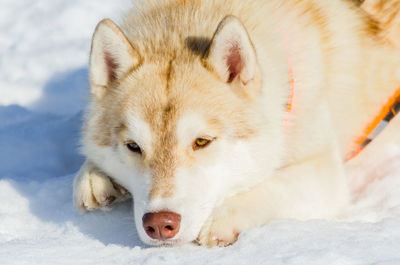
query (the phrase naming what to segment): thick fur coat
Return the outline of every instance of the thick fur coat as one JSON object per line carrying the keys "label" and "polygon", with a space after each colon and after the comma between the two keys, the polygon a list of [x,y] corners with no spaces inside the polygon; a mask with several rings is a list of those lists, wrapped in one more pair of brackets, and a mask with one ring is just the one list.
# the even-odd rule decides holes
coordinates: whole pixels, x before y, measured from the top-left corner
{"label": "thick fur coat", "polygon": [[[345,171],[345,159],[354,148],[354,141],[398,87],[400,83],[400,50],[385,41],[379,23],[351,1],[333,0],[257,0],[251,1],[229,0],[152,0],[139,2],[124,18],[120,28],[110,20],[100,22],[93,36],[90,66],[92,100],[88,109],[82,139],[82,151],[87,159],[74,181],[74,199],[78,209],[87,210],[108,207],[113,203],[133,196],[135,222],[139,235],[145,243],[155,245],[171,245],[197,240],[201,244],[210,246],[234,243],[238,234],[245,229],[262,225],[274,218],[334,218],[344,213],[349,202],[350,190]],[[169,212],[179,217],[179,226],[172,237],[153,236],[145,222],[146,213]]]}

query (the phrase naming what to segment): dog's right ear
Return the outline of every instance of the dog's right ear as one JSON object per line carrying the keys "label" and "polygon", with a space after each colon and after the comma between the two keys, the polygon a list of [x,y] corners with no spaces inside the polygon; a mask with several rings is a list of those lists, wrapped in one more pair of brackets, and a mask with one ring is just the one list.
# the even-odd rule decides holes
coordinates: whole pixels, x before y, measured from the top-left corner
{"label": "dog's right ear", "polygon": [[136,50],[132,46],[124,34],[116,24],[109,19],[103,19],[97,26],[92,39],[92,44],[90,58],[90,74],[91,92],[97,99],[101,99],[112,82],[120,79],[125,74],[138,65],[140,61],[140,57]]}

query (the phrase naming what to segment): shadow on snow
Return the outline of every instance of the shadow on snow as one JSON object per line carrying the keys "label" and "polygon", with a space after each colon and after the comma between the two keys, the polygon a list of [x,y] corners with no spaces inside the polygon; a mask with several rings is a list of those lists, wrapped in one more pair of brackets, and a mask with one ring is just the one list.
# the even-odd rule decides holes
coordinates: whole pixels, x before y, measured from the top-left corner
{"label": "shadow on snow", "polygon": [[132,247],[137,246],[144,247],[140,241],[136,232],[132,211],[132,203],[128,202],[116,205],[114,209],[108,212],[96,211],[81,215],[77,213],[72,204],[72,183],[74,175],[85,159],[78,152],[79,135],[82,124],[83,109],[87,101],[88,93],[88,73],[86,68],[80,68],[68,72],[57,74],[47,82],[44,87],[42,97],[32,105],[30,110],[17,105],[0,107],[0,179],[8,179],[21,194],[29,200],[31,213],[46,222],[51,222],[63,225],[71,223],[83,233],[106,244],[115,244]]}

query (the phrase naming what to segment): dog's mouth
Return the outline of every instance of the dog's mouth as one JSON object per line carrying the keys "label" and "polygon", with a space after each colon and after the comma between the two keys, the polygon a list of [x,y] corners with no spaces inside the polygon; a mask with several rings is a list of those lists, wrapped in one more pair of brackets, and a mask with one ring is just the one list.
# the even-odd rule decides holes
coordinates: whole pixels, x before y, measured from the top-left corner
{"label": "dog's mouth", "polygon": [[178,239],[174,239],[160,240],[156,240],[152,239],[147,242],[148,245],[159,247],[173,247],[177,245],[179,245],[184,243],[186,243],[182,241],[184,240]]}

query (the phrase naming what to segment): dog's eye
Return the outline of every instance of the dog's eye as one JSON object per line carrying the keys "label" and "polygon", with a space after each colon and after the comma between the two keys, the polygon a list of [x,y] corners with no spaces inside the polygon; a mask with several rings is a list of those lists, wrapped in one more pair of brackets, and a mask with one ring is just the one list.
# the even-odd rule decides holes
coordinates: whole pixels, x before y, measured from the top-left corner
{"label": "dog's eye", "polygon": [[141,149],[137,143],[133,141],[128,142],[126,143],[126,147],[132,152],[140,154],[142,154],[142,150]]}
{"label": "dog's eye", "polygon": [[193,150],[197,150],[203,148],[204,148],[209,145],[212,141],[212,139],[200,138],[198,138],[194,141],[193,146]]}

